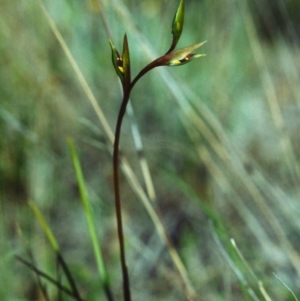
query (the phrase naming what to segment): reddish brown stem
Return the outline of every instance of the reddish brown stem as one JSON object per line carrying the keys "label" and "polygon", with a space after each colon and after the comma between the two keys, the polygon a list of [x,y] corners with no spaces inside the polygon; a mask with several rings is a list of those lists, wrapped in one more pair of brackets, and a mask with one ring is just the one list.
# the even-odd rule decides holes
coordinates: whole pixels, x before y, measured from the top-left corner
{"label": "reddish brown stem", "polygon": [[124,239],[122,217],[122,213],[120,192],[119,177],[119,151],[120,139],[122,123],[126,110],[127,105],[129,101],[130,93],[132,89],[139,79],[149,71],[155,67],[159,66],[159,61],[157,59],[145,67],[141,71],[130,84],[123,84],[123,98],[117,121],[115,132],[115,138],[113,152],[113,161],[114,183],[115,201],[115,205],[117,225],[118,236],[120,248],[120,255],[121,265],[123,280],[123,289],[124,301],[131,301],[130,288],[129,278],[128,271],[126,263]]}
{"label": "reddish brown stem", "polygon": [[117,121],[115,132],[115,137],[113,153],[113,161],[114,181],[115,201],[115,205],[117,224],[118,235],[120,247],[120,255],[122,272],[123,280],[123,287],[124,301],[131,301],[130,290],[129,278],[128,271],[126,263],[125,250],[123,230],[122,216],[121,207],[120,193],[119,178],[119,169],[118,165],[119,161],[119,151],[120,137],[122,122],[124,115],[126,111],[127,104],[129,100],[129,93],[125,93],[123,99],[122,104],[120,109]]}

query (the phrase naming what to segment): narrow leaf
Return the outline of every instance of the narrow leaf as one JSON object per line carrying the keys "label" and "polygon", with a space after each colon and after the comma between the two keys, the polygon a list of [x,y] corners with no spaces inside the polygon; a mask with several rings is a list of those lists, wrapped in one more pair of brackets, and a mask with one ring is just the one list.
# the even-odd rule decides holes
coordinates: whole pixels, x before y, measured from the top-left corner
{"label": "narrow leaf", "polygon": [[[29,206],[42,227],[46,236],[55,252],[56,252],[57,258],[59,258],[61,264],[64,272],[72,289],[73,295],[77,301],[82,301],[77,288],[74,280],[71,273],[60,252],[58,243],[57,242],[50,228],[38,207],[31,201],[29,201]],[[59,282],[56,283],[58,283],[57,288],[61,289]]]}
{"label": "narrow leaf", "polygon": [[31,270],[36,273],[37,276],[43,278],[47,280],[53,284],[62,291],[68,295],[72,297],[74,297],[74,296],[73,292],[64,286],[59,282],[47,274],[40,270],[30,262],[29,262],[18,256],[16,256],[16,259],[26,266]]}
{"label": "narrow leaf", "polygon": [[53,249],[57,252],[59,252],[59,246],[55,238],[51,229],[47,223],[41,212],[35,204],[34,202],[30,201],[29,202],[29,206],[37,219],[42,227],[46,236],[48,239]]}
{"label": "narrow leaf", "polygon": [[99,246],[98,237],[96,229],[94,217],[92,208],[91,203],[88,196],[88,192],[86,186],[79,159],[72,139],[68,137],[68,141],[70,152],[72,157],[73,165],[75,170],[77,182],[79,187],[80,196],[81,200],[84,210],[88,226],[90,237],[92,244],[96,261],[99,274],[100,278],[105,289],[107,289],[108,285],[108,275],[104,263],[100,247]]}

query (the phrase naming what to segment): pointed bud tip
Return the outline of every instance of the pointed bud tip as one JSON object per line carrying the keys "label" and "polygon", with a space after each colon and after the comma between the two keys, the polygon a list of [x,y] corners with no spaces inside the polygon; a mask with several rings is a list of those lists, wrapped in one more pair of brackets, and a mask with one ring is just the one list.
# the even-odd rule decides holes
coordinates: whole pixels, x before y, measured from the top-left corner
{"label": "pointed bud tip", "polygon": [[122,57],[123,65],[124,81],[126,81],[126,84],[129,85],[130,81],[130,59],[129,48],[127,36],[128,35],[124,34],[123,46],[123,50]]}
{"label": "pointed bud tip", "polygon": [[206,56],[206,54],[196,54],[192,57],[194,58],[203,57],[201,56]]}
{"label": "pointed bud tip", "polygon": [[176,46],[179,40],[182,33],[184,22],[184,0],[180,0],[177,10],[173,19],[172,27],[172,31],[173,39],[171,46],[168,52],[166,53],[168,53],[175,49]]}

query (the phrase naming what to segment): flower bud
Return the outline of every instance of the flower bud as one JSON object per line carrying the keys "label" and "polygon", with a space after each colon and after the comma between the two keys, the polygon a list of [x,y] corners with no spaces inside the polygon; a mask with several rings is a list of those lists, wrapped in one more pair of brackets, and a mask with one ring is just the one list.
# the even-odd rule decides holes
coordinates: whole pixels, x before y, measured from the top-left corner
{"label": "flower bud", "polygon": [[112,60],[115,70],[121,81],[124,88],[128,89],[129,88],[131,79],[130,78],[130,60],[128,43],[126,34],[124,35],[123,46],[123,52],[121,57],[119,53],[116,49],[111,40],[109,40],[110,45],[112,52]]}
{"label": "flower bud", "polygon": [[166,53],[168,53],[175,49],[176,46],[179,40],[183,29],[184,19],[184,0],[181,0],[178,7],[175,15],[173,21],[172,26],[172,30],[173,40],[170,48],[168,52]]}
{"label": "flower bud", "polygon": [[122,63],[124,77],[123,82],[123,86],[129,88],[131,80],[130,61],[129,49],[128,42],[126,34],[124,36],[123,44]]}
{"label": "flower bud", "polygon": [[204,54],[196,54],[192,53],[192,51],[202,46],[206,41],[200,43],[174,51],[171,52],[159,58],[159,65],[164,66],[162,65],[173,66],[177,66],[182,65],[187,63],[193,59],[198,57],[205,56]]}

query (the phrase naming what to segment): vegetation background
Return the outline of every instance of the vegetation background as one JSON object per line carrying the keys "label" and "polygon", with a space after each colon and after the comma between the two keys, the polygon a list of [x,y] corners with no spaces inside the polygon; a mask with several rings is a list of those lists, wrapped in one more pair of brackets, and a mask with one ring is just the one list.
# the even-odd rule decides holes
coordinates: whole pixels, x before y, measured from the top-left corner
{"label": "vegetation background", "polygon": [[[298,0],[248,1],[187,0],[183,35],[177,48],[208,40],[199,51],[208,55],[180,68],[162,68],[151,72],[137,84],[132,95],[132,103],[157,196],[156,205],[160,209],[163,224],[182,260],[200,300],[269,300],[260,292],[258,279],[262,281],[271,300],[293,300],[293,296],[281,280],[298,296],[300,289],[300,218],[299,188],[300,126],[299,56],[300,8]],[[33,200],[48,220],[86,300],[103,300],[84,215],[80,202],[75,175],[66,140],[69,135],[74,139],[78,150],[99,230],[99,238],[116,300],[121,299],[121,279],[113,200],[112,164],[106,135],[66,56],[50,28],[38,1],[15,1],[2,0],[0,14],[0,195],[1,202],[0,235],[0,300],[42,300],[34,274],[16,260],[14,255],[27,256],[25,250],[28,242],[38,267],[55,275],[55,259],[44,234],[27,205],[28,200]],[[121,92],[112,63],[108,39],[100,15],[105,17],[115,46],[120,50],[123,34],[127,32],[131,54],[132,73],[136,74],[148,62],[166,51],[171,41],[170,24],[179,1],[153,0],[65,1],[44,1],[46,7],[66,42],[113,130],[121,100]],[[167,250],[145,208],[123,176],[121,186],[128,262],[133,300],[187,300]],[[129,119],[125,118],[122,134],[121,147],[139,181],[144,185],[138,157],[132,138]],[[256,276],[252,275],[230,244],[229,238],[234,239],[244,257]],[[51,300],[55,300],[56,290],[49,283],[48,288]],[[251,287],[257,298],[249,293]]]}

